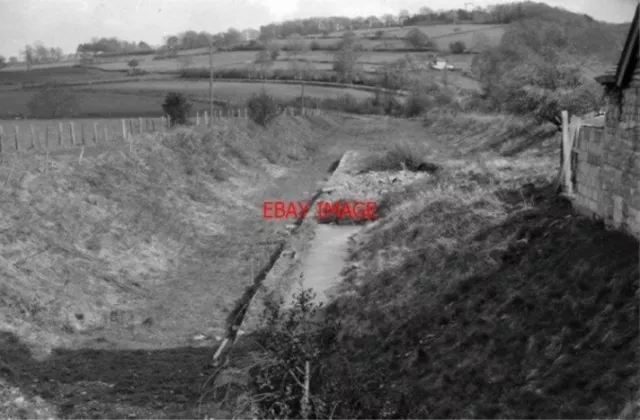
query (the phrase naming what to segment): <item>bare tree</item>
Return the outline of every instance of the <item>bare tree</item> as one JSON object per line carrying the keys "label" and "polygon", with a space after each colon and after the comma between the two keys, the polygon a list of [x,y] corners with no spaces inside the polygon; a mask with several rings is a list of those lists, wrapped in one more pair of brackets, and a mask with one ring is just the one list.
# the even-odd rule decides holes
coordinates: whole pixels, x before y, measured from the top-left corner
{"label": "bare tree", "polygon": [[177,54],[177,51],[179,47],[179,38],[176,36],[168,36],[165,42],[165,45],[168,55],[172,56]]}
{"label": "bare tree", "polygon": [[287,54],[294,58],[291,62],[291,66],[294,72],[295,77],[300,80],[301,90],[301,97],[302,99],[301,106],[304,107],[304,80],[308,73],[307,68],[309,63],[301,65],[298,61],[298,58],[309,50],[309,46],[300,34],[292,34],[287,41]]}
{"label": "bare tree", "polygon": [[27,71],[31,71],[31,67],[34,63],[35,59],[35,52],[33,46],[29,45],[26,45],[24,49],[21,53],[24,56],[25,62],[27,66]]}
{"label": "bare tree", "polygon": [[334,55],[333,70],[337,72],[340,76],[342,80],[348,83],[352,83],[357,71],[357,63],[364,53],[361,47],[355,43],[355,34],[349,32],[344,34],[339,49]]}
{"label": "bare tree", "polygon": [[264,81],[266,78],[266,71],[273,66],[274,62],[272,59],[272,55],[270,51],[266,48],[259,51],[255,56],[254,63],[258,69],[259,75]]}
{"label": "bare tree", "polygon": [[395,17],[391,14],[386,14],[382,16],[381,19],[384,23],[386,27],[392,26],[395,22]]}
{"label": "bare tree", "polygon": [[34,61],[37,63],[44,63],[48,61],[49,55],[49,51],[41,41],[37,41],[34,45],[34,49],[35,53]]}
{"label": "bare tree", "polygon": [[403,27],[406,20],[409,19],[409,15],[410,17],[408,10],[404,9],[400,11],[398,18],[398,21]]}
{"label": "bare tree", "polygon": [[307,44],[306,40],[299,34],[292,34],[287,40],[287,44],[286,48],[287,50],[287,54],[293,57],[294,61],[297,61],[298,57],[304,54],[309,50],[309,46]]}
{"label": "bare tree", "polygon": [[424,6],[419,9],[419,14],[427,16],[432,14],[433,12],[433,10],[431,8]]}
{"label": "bare tree", "polygon": [[235,44],[242,42],[243,36],[242,38],[242,33],[238,30],[234,28],[229,28],[223,35],[226,46],[229,47],[233,46]]}

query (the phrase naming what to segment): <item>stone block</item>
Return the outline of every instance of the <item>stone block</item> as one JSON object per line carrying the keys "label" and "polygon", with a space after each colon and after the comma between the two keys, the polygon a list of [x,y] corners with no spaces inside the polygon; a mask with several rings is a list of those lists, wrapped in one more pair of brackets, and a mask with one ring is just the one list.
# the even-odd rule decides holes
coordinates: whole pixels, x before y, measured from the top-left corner
{"label": "stone block", "polygon": [[587,155],[587,163],[598,166],[601,164],[602,160],[601,156],[598,154],[591,151]]}

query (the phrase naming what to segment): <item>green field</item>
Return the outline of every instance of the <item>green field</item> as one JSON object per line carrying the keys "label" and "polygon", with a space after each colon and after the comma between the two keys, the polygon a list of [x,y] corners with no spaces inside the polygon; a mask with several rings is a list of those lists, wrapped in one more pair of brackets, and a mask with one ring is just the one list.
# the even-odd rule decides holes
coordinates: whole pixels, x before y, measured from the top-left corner
{"label": "green field", "polygon": [[102,71],[99,69],[72,67],[68,63],[65,67],[61,66],[49,68],[35,68],[30,71],[21,71],[13,69],[12,71],[0,71],[0,88],[18,86],[22,84],[55,83],[71,83],[108,80],[121,79],[126,80],[127,76],[123,74]]}
{"label": "green field", "polygon": [[[449,43],[457,41],[464,41],[468,48],[476,48],[475,41],[479,39],[477,35],[481,33],[486,39],[488,46],[494,46],[498,45],[505,31],[505,25],[462,24],[458,25],[450,24],[445,25],[414,26],[387,28],[377,28],[353,30],[360,38],[359,42],[363,44],[363,46],[372,48],[384,46],[385,41],[393,42],[391,48],[402,48],[407,46],[402,40],[411,29],[418,29],[434,40],[437,46],[442,50],[448,49]],[[314,40],[322,46],[331,45],[336,43],[345,31],[340,31],[328,35],[329,38],[322,38],[318,35],[309,41]],[[384,32],[380,40],[375,40],[365,39],[368,37],[376,37],[379,30]],[[282,44],[286,44],[286,39],[277,41]]]}
{"label": "green field", "polygon": [[[115,95],[130,95],[135,98],[135,93],[157,93],[158,97],[162,97],[167,93],[171,91],[181,92],[194,99],[207,100],[209,96],[209,83],[205,80],[170,80],[159,82],[136,82],[91,86],[90,91],[95,92],[111,92]],[[256,93],[261,92],[263,88],[269,93],[281,99],[286,100],[294,99],[300,96],[300,85],[290,84],[231,82],[214,82],[214,93],[215,99],[237,103],[242,103]],[[348,93],[359,99],[370,97],[372,93],[355,89],[318,86],[305,86],[305,96],[320,98],[331,98]],[[75,90],[87,92],[87,87],[79,87]]]}
{"label": "green field", "polygon": [[[501,28],[504,32],[504,25],[469,24],[442,24],[440,25],[427,25],[384,28],[370,28],[354,30],[353,32],[362,37],[375,36],[377,31],[384,31],[384,37],[403,37],[411,30],[417,28],[431,38],[454,35],[460,32],[479,31],[485,31],[496,28]],[[332,37],[340,37],[345,31],[340,31],[331,33],[327,36]]]}
{"label": "green field", "polygon": [[[157,117],[163,114],[161,106],[164,99],[161,94],[157,96],[149,95],[136,95],[131,92],[119,93],[106,90],[87,91],[75,90],[78,111],[73,118],[115,118],[138,117]],[[3,118],[11,118],[16,115],[20,114],[25,116],[29,115],[27,104],[36,91],[13,90],[15,91],[0,91],[0,125]],[[203,103],[193,103],[192,112],[207,110],[209,105]]]}

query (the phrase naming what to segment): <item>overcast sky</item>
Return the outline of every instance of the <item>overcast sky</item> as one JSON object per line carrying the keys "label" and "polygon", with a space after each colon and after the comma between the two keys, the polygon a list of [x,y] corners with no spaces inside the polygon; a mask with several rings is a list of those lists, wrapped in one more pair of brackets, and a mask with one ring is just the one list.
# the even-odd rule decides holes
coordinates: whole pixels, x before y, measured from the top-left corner
{"label": "overcast sky", "polygon": [[[337,15],[354,17],[390,13],[396,14],[403,8],[414,14],[422,5],[435,9],[464,8],[468,0],[136,0],[0,0],[0,55],[8,56],[15,55],[26,45],[40,40],[48,47],[61,47],[65,53],[73,53],[79,43],[88,42],[93,37],[116,37],[130,41],[143,41],[153,44],[160,44],[165,36],[188,30],[205,31],[216,33],[232,27],[242,30],[250,27],[258,29],[260,25],[287,19]],[[547,4],[564,7],[576,12],[589,14],[597,19],[612,22],[630,22],[638,0],[548,0]],[[477,6],[509,2],[498,0],[491,1],[476,0],[473,4]]]}

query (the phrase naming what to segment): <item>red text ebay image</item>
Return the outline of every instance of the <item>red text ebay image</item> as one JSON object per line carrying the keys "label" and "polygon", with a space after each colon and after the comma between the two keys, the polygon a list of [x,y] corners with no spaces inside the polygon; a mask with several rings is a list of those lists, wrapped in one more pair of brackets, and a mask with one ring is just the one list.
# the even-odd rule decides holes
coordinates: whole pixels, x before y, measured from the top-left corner
{"label": "red text ebay image", "polygon": [[[372,220],[377,220],[377,209],[375,201],[338,201],[334,202],[322,201],[318,201],[315,203],[317,219],[328,219],[332,218],[341,219]],[[263,204],[263,218],[268,219],[299,219],[305,216],[311,209],[311,203],[307,202],[265,201]]]}

